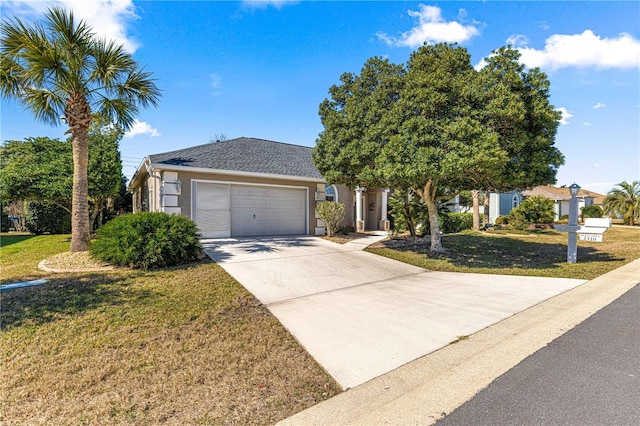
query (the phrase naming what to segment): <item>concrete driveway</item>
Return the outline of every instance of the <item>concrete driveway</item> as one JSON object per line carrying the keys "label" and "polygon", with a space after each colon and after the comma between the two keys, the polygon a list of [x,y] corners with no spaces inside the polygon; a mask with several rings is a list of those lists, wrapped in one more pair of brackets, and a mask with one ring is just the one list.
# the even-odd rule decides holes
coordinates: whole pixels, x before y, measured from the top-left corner
{"label": "concrete driveway", "polygon": [[373,236],[341,245],[311,236],[296,237],[202,240],[206,253],[244,286],[279,319],[307,350],[345,389],[354,387],[445,346],[459,338],[472,334],[556,295],[582,284],[585,280],[437,272],[429,271],[362,251],[369,244],[384,236]]}

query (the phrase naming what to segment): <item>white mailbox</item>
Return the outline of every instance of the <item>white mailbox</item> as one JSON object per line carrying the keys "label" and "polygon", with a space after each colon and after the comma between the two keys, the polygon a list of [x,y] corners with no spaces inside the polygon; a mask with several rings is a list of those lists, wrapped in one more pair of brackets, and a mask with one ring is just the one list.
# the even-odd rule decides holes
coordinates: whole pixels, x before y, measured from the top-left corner
{"label": "white mailbox", "polygon": [[606,230],[611,226],[611,218],[586,218],[584,225],[579,227],[577,231],[580,240],[586,241],[599,242],[603,242],[603,235]]}

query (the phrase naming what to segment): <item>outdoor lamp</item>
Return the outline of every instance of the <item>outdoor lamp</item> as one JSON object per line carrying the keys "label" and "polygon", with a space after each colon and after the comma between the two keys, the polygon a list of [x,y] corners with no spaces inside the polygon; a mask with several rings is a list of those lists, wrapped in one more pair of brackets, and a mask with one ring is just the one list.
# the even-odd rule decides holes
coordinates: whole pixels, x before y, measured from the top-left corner
{"label": "outdoor lamp", "polygon": [[569,189],[571,197],[576,197],[578,194],[581,187],[575,183],[573,183],[573,184],[569,186]]}

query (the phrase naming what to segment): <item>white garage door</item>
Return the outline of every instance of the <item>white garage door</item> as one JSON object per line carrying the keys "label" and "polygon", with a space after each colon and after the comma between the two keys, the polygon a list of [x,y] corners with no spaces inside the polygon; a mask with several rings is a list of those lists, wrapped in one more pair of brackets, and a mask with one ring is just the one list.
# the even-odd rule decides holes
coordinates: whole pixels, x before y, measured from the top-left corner
{"label": "white garage door", "polygon": [[298,235],[307,233],[307,216],[306,212],[307,198],[307,190],[298,188],[241,185],[220,183],[200,182],[194,182],[193,192],[194,196],[194,219],[203,237],[208,238],[220,238],[236,236]]}
{"label": "white garage door", "polygon": [[194,220],[203,237],[208,238],[224,238],[230,236],[230,184],[225,184],[202,182],[195,182],[193,193],[194,195]]}
{"label": "white garage door", "polygon": [[231,185],[231,236],[297,235],[306,233],[306,201],[307,197],[305,189],[293,188],[258,186]]}

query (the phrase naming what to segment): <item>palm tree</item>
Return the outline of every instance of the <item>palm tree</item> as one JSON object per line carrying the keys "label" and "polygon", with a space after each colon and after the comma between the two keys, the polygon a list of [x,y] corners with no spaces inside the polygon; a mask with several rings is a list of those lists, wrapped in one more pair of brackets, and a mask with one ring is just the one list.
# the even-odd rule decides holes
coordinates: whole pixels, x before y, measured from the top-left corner
{"label": "palm tree", "polygon": [[97,37],[83,20],[76,23],[72,13],[59,8],[53,8],[46,11],[44,24],[26,25],[17,18],[3,21],[0,28],[1,39],[0,56],[0,89],[3,97],[17,99],[34,114],[36,119],[55,126],[59,125],[61,120],[67,124],[72,138],[74,168],[72,206],[72,252],[87,250],[90,238],[87,171],[88,149],[88,130],[94,113],[100,114],[126,130],[131,127],[140,107],[156,106],[161,95],[149,73],[139,66],[121,45]]}
{"label": "palm tree", "polygon": [[603,204],[604,209],[606,213],[622,214],[624,219],[624,224],[629,224],[633,226],[636,218],[640,217],[640,181],[634,181],[631,183],[625,181],[615,185],[620,188],[615,188],[608,192]]}

